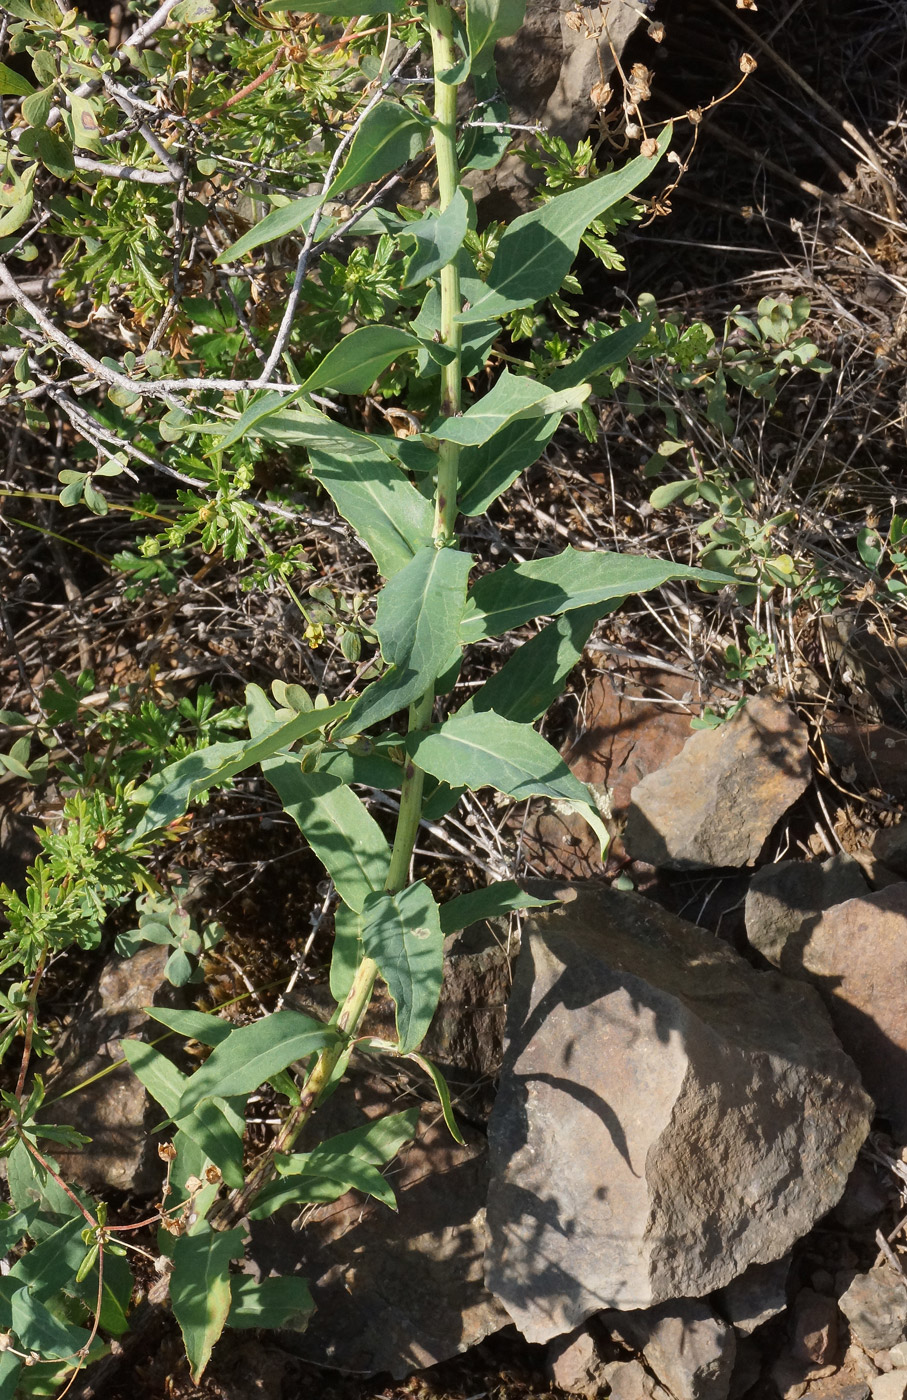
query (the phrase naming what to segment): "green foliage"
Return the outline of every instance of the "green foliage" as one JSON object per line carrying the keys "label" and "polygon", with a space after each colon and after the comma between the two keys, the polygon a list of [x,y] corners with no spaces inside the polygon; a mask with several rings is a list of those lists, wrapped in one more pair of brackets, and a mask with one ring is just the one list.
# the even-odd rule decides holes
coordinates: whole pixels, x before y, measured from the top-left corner
{"label": "green foliage", "polygon": [[[696,528],[701,560],[708,567],[742,582],[738,600],[748,604],[760,593],[767,598],[776,586],[803,590],[805,597],[828,593],[833,581],[810,560],[797,562],[783,544],[785,528],[796,520],[796,512],[788,509],[771,513],[760,506],[756,481],[734,469],[732,451],[704,462],[685,433],[677,413],[669,404],[654,405],[664,415],[667,434],[642,468],[646,478],[662,476],[678,465],[684,474],[654,488],[649,499],[655,510],[701,505],[707,512]],[[819,358],[817,345],[799,333],[809,316],[809,300],[801,295],[789,303],[766,297],[760,301],[755,320],[735,312],[727,321],[721,340],[704,321],[684,326],[676,320],[661,319],[650,296],[639,299],[649,328],[637,351],[665,358],[672,369],[672,382],[678,392],[694,391],[704,399],[706,420],[723,439],[732,439],[736,429],[728,385],[734,385],[773,405],[783,378],[804,368],[823,376],[831,367]],[[632,399],[634,410],[642,407],[642,400]]]}
{"label": "green foliage", "polygon": [[[250,587],[286,587],[299,609],[303,641],[316,648],[331,631],[357,674],[341,701],[278,679],[268,695],[250,684],[243,711],[220,708],[203,686],[191,700],[137,688],[96,696],[94,676],[54,677],[35,717],[3,716],[12,734],[0,765],[23,783],[54,775],[65,797],[61,821],[45,831],[23,895],[1,890],[8,925],[1,947],[0,1048],[22,1042],[21,1085],[27,1085],[31,1053],[51,1050],[38,999],[46,961],[71,947],[98,948],[110,916],[138,893],[134,924],[116,938],[122,957],[151,941],[169,949],[168,977],[179,986],[199,980],[221,927],[192,919],[182,883],[163,889],[160,856],[209,794],[260,771],[329,877],[338,898],[330,986],[337,1008],[325,1023],[285,1007],[243,1025],[195,1010],[151,1009],[160,1026],[207,1049],[190,1073],[156,1045],[126,1040],[123,1056],[167,1117],[158,1243],[170,1273],[170,1301],[197,1384],[224,1327],[303,1326],[312,1303],[303,1280],[243,1278],[241,1219],[358,1192],[394,1209],[394,1190],[381,1170],[416,1132],[417,1113],[392,1114],[301,1152],[292,1150],[315,1108],[339,1086],[352,1054],[394,1056],[428,1075],[452,1135],[460,1137],[444,1076],[419,1051],[441,994],[444,938],[472,921],[542,904],[508,880],[443,904],[409,871],[421,819],[466,789],[490,788],[510,800],[539,795],[582,815],[605,848],[608,836],[591,794],[536,729],[602,615],[670,580],[719,588],[737,576],[760,585],[789,576],[745,482],[718,474],[682,484],[712,506],[701,569],[623,554],[573,550],[489,569],[458,545],[457,515],[481,515],[542,453],[565,415],[594,437],[593,395],[618,389],[632,356],[661,356],[705,388],[714,421],[727,421],[727,381],[769,398],[788,371],[815,362],[802,303],[762,302],[755,321],[735,318],[720,347],[705,327],[682,331],[647,302],[621,325],[590,324],[578,338],[548,323],[575,324],[576,260],[581,244],[608,269],[621,265],[614,242],[672,139],[669,126],[619,169],[597,170],[589,142],[574,151],[544,133],[528,160],[545,168],[537,208],[482,232],[460,169],[490,169],[508,148],[507,115],[494,75],[494,44],[522,24],[522,0],[467,0],[462,24],[441,1],[307,11],[280,3],[223,15],[207,0],[180,0],[165,25],[113,53],[95,24],[46,0],[7,0],[9,52],[32,66],[34,84],[4,64],[0,84],[17,116],[0,131],[0,232],[64,247],[59,287],[66,338],[22,300],[7,330],[19,359],[0,396],[32,413],[41,394],[58,408],[59,379],[74,379],[80,403],[63,405],[84,441],[60,477],[60,504],[97,515],[131,509],[139,537],[112,562],[126,576],[125,601],[173,591],[199,551],[232,565],[248,558]],[[32,1350],[61,1372],[94,1356],[129,1323],[130,1274],[104,1210],[65,1185],[44,1152],[45,1140],[72,1145],[71,1130],[37,1122],[42,1090],[2,1095],[12,1207],[0,1223],[18,1260],[0,1288],[0,1324],[16,1342],[0,1359],[2,1387]],[[300,519],[300,491],[326,494],[374,561],[374,588],[351,599],[322,579],[298,597],[290,581],[314,567],[284,528]],[[450,693],[464,649],[540,618],[548,622],[464,703]],[[280,1133],[250,1173],[244,1120],[249,1097],[265,1085],[289,1103]],[[395,1040],[360,1034],[379,977],[395,1003]],[[865,541],[881,579],[900,567],[901,529]],[[390,839],[356,785],[399,793],[396,828]],[[130,498],[131,481],[152,471],[176,481],[175,499]],[[391,68],[399,52],[432,47],[433,80]],[[472,80],[479,126],[458,125],[458,88]],[[743,673],[768,659],[762,637],[727,663]],[[102,315],[108,358],[96,360],[98,332],[69,341]],[[686,447],[671,422],[658,470]],[[434,160],[438,189],[410,186]],[[92,304],[87,322],[74,316],[76,297]]]}

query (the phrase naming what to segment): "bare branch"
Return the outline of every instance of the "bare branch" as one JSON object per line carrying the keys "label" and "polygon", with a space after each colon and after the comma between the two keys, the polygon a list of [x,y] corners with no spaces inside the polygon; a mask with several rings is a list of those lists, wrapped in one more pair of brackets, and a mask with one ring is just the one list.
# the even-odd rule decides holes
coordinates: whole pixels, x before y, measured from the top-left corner
{"label": "bare branch", "polygon": [[293,285],[281,323],[259,380],[261,388],[270,379],[288,343],[309,260],[313,247],[324,204],[328,197],[328,193],[346,150],[368,115],[378,103],[397,76],[421,46],[417,44],[410,47],[394,70],[383,83],[378,86],[370,99],[336,149],[324,178],[318,204],[309,226],[305,241],[299,255]]}

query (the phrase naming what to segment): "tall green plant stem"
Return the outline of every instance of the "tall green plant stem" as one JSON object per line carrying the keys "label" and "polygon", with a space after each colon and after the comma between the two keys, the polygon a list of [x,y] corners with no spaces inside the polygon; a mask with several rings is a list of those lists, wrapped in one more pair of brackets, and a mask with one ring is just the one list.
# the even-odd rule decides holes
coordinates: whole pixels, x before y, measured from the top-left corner
{"label": "tall green plant stem", "polygon": [[[434,140],[439,187],[439,202],[442,213],[455,196],[459,183],[456,143],[457,85],[443,81],[439,75],[451,69],[455,61],[451,7],[445,0],[428,0],[428,13],[435,78],[435,107]],[[441,414],[446,417],[455,416],[461,411],[462,366],[461,361],[462,326],[454,319],[462,308],[457,261],[452,261],[440,272],[441,316],[441,343],[454,352],[454,357],[442,370]],[[459,445],[443,440],[440,445],[436,486],[434,535],[437,543],[453,543],[457,510]]]}
{"label": "tall green plant stem", "polygon": [[[242,1217],[253,1198],[272,1175],[275,1153],[289,1152],[333,1078],[368,1009],[378,974],[377,963],[365,957],[334,1023],[343,1039],[321,1052],[303,1087],[299,1104],[288,1115],[267,1156],[216,1222],[223,1228]],[[451,9],[443,0],[427,0],[435,77],[434,143],[438,173],[440,210],[444,210],[454,197],[459,185],[456,138],[457,86],[437,77],[452,67],[455,61]],[[461,327],[455,318],[462,307],[458,267],[454,261],[440,271],[441,342],[455,353],[441,371],[441,415],[453,416],[461,412]],[[422,810],[424,772],[410,761],[405,768],[395,835],[385,887],[387,893],[396,894],[406,886]],[[454,544],[458,485],[459,445],[443,441],[439,445],[433,537],[438,548]],[[433,686],[409,708],[408,731],[424,729],[430,724],[435,696]]]}

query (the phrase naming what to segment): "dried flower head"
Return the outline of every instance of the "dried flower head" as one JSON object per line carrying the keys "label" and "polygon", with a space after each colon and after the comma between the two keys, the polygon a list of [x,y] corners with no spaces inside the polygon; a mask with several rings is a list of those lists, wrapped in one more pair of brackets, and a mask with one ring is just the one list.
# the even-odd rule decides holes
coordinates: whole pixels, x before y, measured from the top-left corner
{"label": "dried flower head", "polygon": [[695,126],[701,123],[703,114],[701,108],[692,108],[687,111],[686,115],[691,124]]}
{"label": "dried flower head", "polygon": [[575,9],[567,12],[564,17],[564,21],[568,29],[576,33],[581,32],[586,26],[586,22],[581,10]]}
{"label": "dried flower head", "polygon": [[177,1156],[177,1152],[172,1142],[160,1143],[158,1149],[158,1154],[161,1160],[168,1162],[173,1162]]}
{"label": "dried flower head", "polygon": [[598,110],[602,110],[607,107],[613,95],[611,85],[605,82],[599,80],[590,90],[590,99]]}
{"label": "dried flower head", "polygon": [[758,5],[756,4],[756,0],[736,0],[736,8],[756,12],[758,9]]}
{"label": "dried flower head", "polygon": [[663,23],[659,21],[651,21],[647,28],[648,36],[656,43],[662,43],[665,37],[665,27]]}
{"label": "dried flower head", "polygon": [[657,153],[657,143],[653,138],[649,137],[642,141],[640,148],[641,155],[650,159],[654,157]]}
{"label": "dried flower head", "polygon": [[194,1174],[187,1177],[185,1184],[185,1189],[190,1196],[193,1196],[203,1189],[205,1184],[203,1180]]}
{"label": "dried flower head", "polygon": [[205,1168],[205,1176],[206,1182],[210,1185],[219,1183],[222,1179],[222,1175],[219,1169],[215,1165],[211,1164]]}
{"label": "dried flower head", "polygon": [[756,71],[758,65],[753,56],[748,53],[743,53],[740,58],[739,63],[740,70],[744,75],[748,75]]}
{"label": "dried flower head", "polygon": [[0,1353],[4,1352],[10,1348],[12,1344],[12,1338],[10,1334],[6,1333],[0,1333]]}
{"label": "dried flower head", "polygon": [[629,99],[635,106],[651,98],[651,82],[654,74],[643,63],[634,63],[631,68],[627,86],[627,94]]}
{"label": "dried flower head", "polygon": [[627,138],[631,140],[639,139],[642,135],[642,128],[637,124],[631,123],[627,125],[625,130]]}

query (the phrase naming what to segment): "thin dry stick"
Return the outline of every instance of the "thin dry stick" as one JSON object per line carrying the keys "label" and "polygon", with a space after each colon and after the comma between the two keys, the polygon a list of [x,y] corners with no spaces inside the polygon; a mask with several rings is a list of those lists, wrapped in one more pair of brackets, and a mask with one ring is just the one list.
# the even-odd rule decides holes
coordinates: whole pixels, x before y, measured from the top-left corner
{"label": "thin dry stick", "polygon": [[297,261],[293,285],[281,323],[261,375],[256,386],[262,388],[271,377],[288,343],[305,276],[325,202],[343,156],[365,119],[376,106],[396,78],[421,46],[417,44],[410,47],[392,73],[377,88],[337,147],[324,177],[318,203]]}

